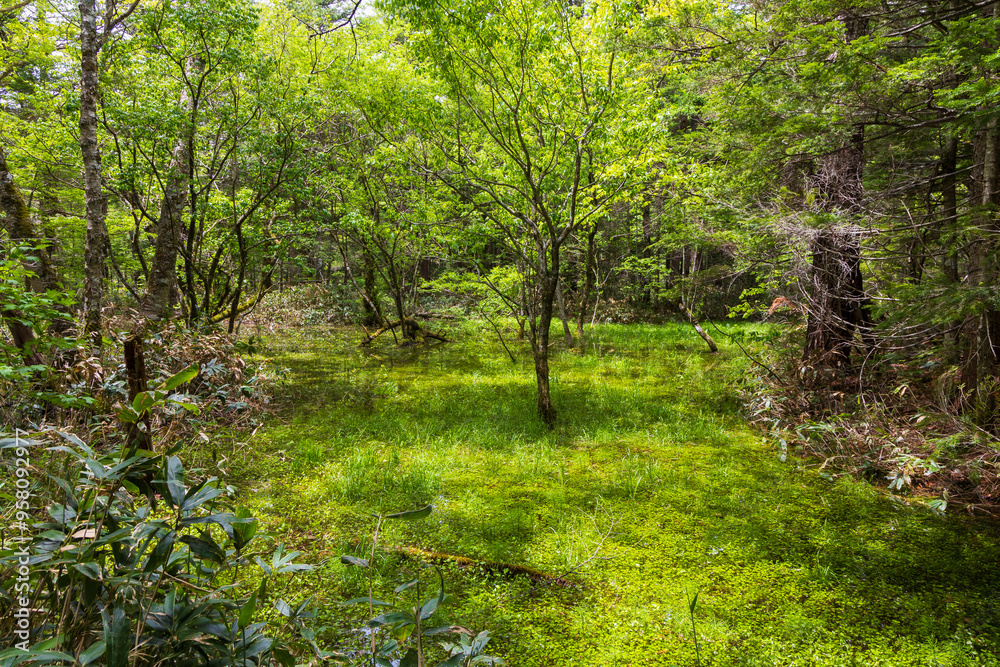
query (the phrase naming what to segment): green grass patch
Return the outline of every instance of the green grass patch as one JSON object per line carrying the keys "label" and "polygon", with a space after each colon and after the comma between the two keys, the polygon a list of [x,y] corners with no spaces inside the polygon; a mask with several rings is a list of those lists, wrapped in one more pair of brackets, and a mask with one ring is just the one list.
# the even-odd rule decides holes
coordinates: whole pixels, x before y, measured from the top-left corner
{"label": "green grass patch", "polygon": [[360,626],[359,610],[334,603],[366,594],[366,579],[338,562],[341,552],[367,555],[373,514],[435,504],[435,512],[424,521],[387,525],[375,565],[378,586],[390,597],[392,588],[420,570],[420,563],[393,550],[405,546],[566,575],[576,586],[539,586],[529,578],[445,564],[447,584],[457,600],[447,612],[451,621],[494,632],[494,650],[512,665],[695,665],[695,651],[687,599],[700,593],[695,613],[702,665],[994,665],[1000,646],[1000,548],[996,526],[958,516],[939,517],[916,502],[908,504],[849,478],[826,481],[796,458],[781,463],[776,446],[748,427],[740,414],[740,387],[751,371],[750,363],[720,335],[721,355],[711,355],[687,325],[600,326],[589,332],[580,351],[553,349],[552,384],[559,424],[549,431],[536,416],[532,360],[522,348],[514,365],[486,330],[465,322],[448,334],[458,342],[426,349],[357,349],[358,331],[344,328],[293,330],[267,342],[270,354],[291,372],[278,398],[278,411],[232,463],[234,476],[269,527],[321,565],[316,574],[303,578],[304,593],[317,595],[321,618],[343,635]]}

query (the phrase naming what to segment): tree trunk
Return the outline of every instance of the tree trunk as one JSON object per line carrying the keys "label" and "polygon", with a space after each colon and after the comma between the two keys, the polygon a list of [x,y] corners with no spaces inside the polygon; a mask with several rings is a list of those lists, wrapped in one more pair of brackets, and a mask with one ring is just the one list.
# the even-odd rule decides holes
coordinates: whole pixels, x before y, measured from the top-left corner
{"label": "tree trunk", "polygon": [[686,315],[695,330],[708,346],[711,353],[718,353],[718,346],[708,333],[703,328],[690,310],[686,306],[682,300],[679,305],[679,309]]}
{"label": "tree trunk", "polygon": [[0,318],[6,322],[15,346],[19,349],[21,357],[25,364],[29,366],[36,365],[45,365],[45,360],[35,347],[35,337],[33,329],[22,323],[23,315],[15,310],[3,309],[0,313]]}
{"label": "tree trunk", "polygon": [[[943,228],[954,228],[957,223],[958,213],[957,182],[956,174],[959,140],[956,134],[948,135],[940,160],[940,167],[942,175],[941,182]],[[944,272],[952,283],[959,281],[957,255],[950,251],[944,260]]]}
{"label": "tree trunk", "polygon": [[[4,214],[4,227],[12,242],[23,241],[37,248],[41,242],[31,221],[29,210],[14,180],[13,174],[9,170],[4,152],[0,146],[0,209]],[[6,321],[15,345],[21,352],[22,357],[27,365],[42,365],[45,361],[34,347],[35,334],[32,328],[22,323],[23,315],[15,310],[5,308],[0,312],[0,316]],[[40,248],[34,255],[38,259],[24,267],[35,275],[29,280],[29,288],[35,292],[44,292],[49,289],[58,289],[57,277],[46,252]],[[70,319],[56,319],[52,327],[61,333],[67,332],[72,326]]]}
{"label": "tree trunk", "polygon": [[839,230],[831,227],[821,231],[813,242],[811,281],[806,338],[805,358],[816,364],[840,367],[848,364],[855,332],[867,322],[863,311],[866,306],[860,264],[860,244],[855,233],[849,230]]}
{"label": "tree trunk", "polygon": [[80,0],[79,7],[81,18],[81,78],[79,131],[84,170],[84,187],[86,206],[86,230],[84,292],[84,333],[89,338],[92,354],[99,355],[102,347],[101,329],[102,325],[103,278],[109,240],[105,222],[107,204],[102,191],[100,149],[98,143],[98,117],[97,113],[99,36],[97,30],[97,12],[95,0]]}
{"label": "tree trunk", "polygon": [[540,417],[550,428],[554,426],[557,414],[551,399],[548,356],[549,336],[555,298],[554,279],[549,276],[542,279],[538,318],[535,324],[535,318],[530,318],[532,333],[532,345],[536,375],[537,393],[537,410]]}
{"label": "tree trunk", "polygon": [[[144,361],[143,344],[141,333],[134,333],[124,344],[124,356],[128,386],[129,390],[128,394],[130,403],[135,399],[137,395],[148,390],[147,383],[146,369]],[[126,446],[137,449],[152,450],[151,427],[150,413],[146,411],[142,416],[141,422],[142,426],[138,423],[130,424],[128,430],[126,438]]]}
{"label": "tree trunk", "polygon": [[[965,282],[970,288],[986,291],[995,290],[1000,276],[1000,264],[996,239],[1000,232],[1000,222],[997,217],[997,208],[1000,204],[1000,123],[995,116],[975,135],[972,198],[978,209],[975,213],[975,236],[969,245],[968,270]],[[963,329],[966,344],[961,375],[965,390],[965,406],[979,425],[995,429],[999,422],[997,393],[1000,389],[1000,311],[987,299],[973,297],[979,303],[975,313],[967,317]]]}
{"label": "tree trunk", "polygon": [[17,186],[6,162],[6,155],[0,146],[0,209],[5,215],[5,223],[4,227],[12,241],[23,241],[40,250],[35,255],[38,259],[25,267],[35,274],[29,285],[34,292],[43,292],[48,289],[56,289],[59,281],[48,252],[38,246],[43,244],[31,219],[29,210]]}
{"label": "tree trunk", "polygon": [[594,287],[596,268],[596,244],[597,224],[595,223],[589,230],[587,236],[587,247],[585,263],[583,287],[580,293],[579,311],[577,319],[576,328],[577,338],[582,339],[584,325],[586,314],[589,309],[589,299]]}
{"label": "tree trunk", "polygon": [[550,428],[554,426],[557,414],[551,399],[548,356],[549,336],[559,278],[559,259],[558,246],[553,242],[548,252],[540,240],[536,240],[538,255],[538,272],[536,277],[538,290],[538,302],[529,317],[532,350],[535,364],[537,391],[537,410],[540,417]]}
{"label": "tree trunk", "polygon": [[[183,298],[186,304],[188,321],[193,323],[199,316],[198,300],[195,277],[196,272],[195,263],[200,251],[201,241],[198,224],[198,201],[199,185],[195,176],[196,163],[196,145],[200,99],[189,89],[189,110],[187,130],[183,139],[186,143],[187,169],[186,183],[187,187],[188,219],[185,232],[183,260],[185,277]],[[192,56],[185,65],[190,70],[186,79],[195,80],[201,75],[205,65],[198,56]],[[283,290],[283,270],[279,265],[279,292]]]}
{"label": "tree trunk", "polygon": [[366,326],[372,326],[378,322],[379,318],[377,307],[376,278],[375,263],[371,254],[367,249],[363,251],[363,275],[362,275],[364,294],[362,299],[363,305],[363,324]]}
{"label": "tree trunk", "polygon": [[[177,258],[180,239],[180,230],[183,225],[183,214],[186,203],[188,163],[187,140],[183,137],[176,142],[172,151],[157,223],[154,255],[140,310],[147,319],[169,320],[175,304],[174,299],[178,291],[177,276]],[[182,97],[181,105],[189,105],[189,96],[185,93]]]}
{"label": "tree trunk", "polygon": [[561,282],[557,284],[556,294],[559,311],[559,316],[561,320],[566,341],[567,348],[574,348],[574,339],[569,324]]}
{"label": "tree trunk", "polygon": [[[812,244],[812,260],[810,296],[804,357],[812,363],[837,367],[848,364],[855,333],[861,328],[864,341],[871,344],[871,330],[861,271],[861,246],[856,231],[829,226],[819,232]],[[864,124],[856,123],[847,144],[823,158],[814,179],[825,209],[839,215],[849,215],[860,210],[862,206],[865,128]],[[868,19],[849,10],[842,17],[847,41],[851,42],[868,32]]]}

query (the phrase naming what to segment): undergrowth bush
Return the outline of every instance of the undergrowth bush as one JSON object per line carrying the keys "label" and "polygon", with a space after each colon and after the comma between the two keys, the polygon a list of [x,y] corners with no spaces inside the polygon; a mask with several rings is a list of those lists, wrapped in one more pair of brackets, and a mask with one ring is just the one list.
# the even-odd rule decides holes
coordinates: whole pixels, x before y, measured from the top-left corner
{"label": "undergrowth bush", "polygon": [[[4,499],[6,524],[17,528],[17,535],[6,534],[0,556],[0,609],[0,634],[12,648],[0,652],[0,666],[24,664],[124,665],[295,665],[297,656],[310,653],[319,660],[333,656],[316,645],[306,602],[286,603],[289,575],[310,568],[293,562],[298,552],[289,553],[257,530],[257,521],[232,503],[232,490],[213,477],[201,479],[195,471],[186,470],[177,455],[177,446],[156,453],[123,445],[99,452],[71,433],[48,429],[28,438],[2,438],[0,448],[16,458],[3,458],[6,468],[0,492]],[[136,424],[152,406],[182,399],[169,391],[191,377],[192,372],[169,379],[163,389],[138,395],[131,420]]]}
{"label": "undergrowth bush", "polygon": [[873,357],[845,369],[814,367],[803,360],[801,346],[802,322],[795,322],[740,342],[753,348],[769,348],[766,362],[758,360],[757,374],[747,380],[746,407],[749,418],[770,432],[783,456],[796,453],[816,459],[821,475],[830,479],[844,473],[859,476],[884,487],[893,494],[927,504],[933,511],[944,512],[950,502],[993,513],[1000,505],[1000,440],[957,413],[954,372],[943,366],[945,360],[928,358],[924,351],[896,352]]}

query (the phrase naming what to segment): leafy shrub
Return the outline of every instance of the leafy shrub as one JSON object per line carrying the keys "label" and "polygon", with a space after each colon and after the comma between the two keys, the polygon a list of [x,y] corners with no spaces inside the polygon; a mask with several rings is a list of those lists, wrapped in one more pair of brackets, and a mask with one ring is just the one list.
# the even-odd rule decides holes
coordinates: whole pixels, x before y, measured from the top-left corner
{"label": "leafy shrub", "polygon": [[[172,322],[160,328],[148,331],[144,344],[144,357],[151,384],[162,382],[182,369],[196,365],[198,369],[197,375],[184,385],[185,392],[200,399],[203,417],[230,424],[242,421],[255,403],[267,403],[271,378],[262,364],[249,363],[243,358],[241,349],[248,352],[247,344],[239,345],[234,337],[212,326],[189,328],[180,323]],[[104,372],[102,386],[104,400],[111,403],[127,396],[126,369],[124,363]],[[124,341],[129,334],[122,331],[115,339]]]}
{"label": "leafy shrub", "polygon": [[[184,468],[173,447],[160,454],[119,445],[102,454],[71,434],[48,430],[30,440],[7,438],[0,440],[0,449],[13,451],[23,462],[45,459],[46,476],[36,465],[27,496],[46,501],[46,516],[40,517],[24,504],[11,503],[8,519],[31,524],[30,540],[22,545],[10,540],[0,552],[0,573],[5,584],[0,590],[0,635],[16,647],[0,652],[0,666],[26,664],[187,665],[295,664],[295,655],[309,651],[320,660],[332,655],[316,646],[305,602],[294,606],[268,592],[291,574],[310,568],[293,562],[298,552],[286,553],[281,544],[274,550],[247,511],[234,508],[227,489],[215,478],[198,480]],[[190,377],[191,373],[171,378],[162,390],[141,393],[121,417],[138,425],[147,409],[178,398],[168,391]],[[15,573],[26,554],[32,577],[30,591],[14,590]],[[31,608],[30,637],[15,636],[15,608]],[[14,475],[0,489],[11,499]],[[268,601],[276,612],[261,618]],[[259,581],[248,594],[247,583]]]}
{"label": "leafy shrub", "polygon": [[353,289],[342,286],[309,284],[290,287],[280,292],[273,292],[267,296],[253,314],[246,321],[258,333],[289,327],[324,324],[332,324],[341,325],[354,323],[360,320],[360,302]]}
{"label": "leafy shrub", "polygon": [[[56,291],[38,292],[25,288],[35,278],[35,274],[25,267],[35,262],[35,255],[43,251],[24,245],[8,242],[0,244],[0,250],[4,251],[0,257],[0,397],[0,422],[9,423],[19,422],[24,414],[35,415],[48,403],[59,402],[68,407],[80,407],[86,403],[56,390],[57,378],[52,374],[51,360],[62,351],[74,347],[75,341],[67,337],[47,334],[49,323],[60,316],[59,308],[67,308],[73,303],[70,298]],[[8,323],[22,324],[34,337],[23,350],[18,348],[8,334]]]}

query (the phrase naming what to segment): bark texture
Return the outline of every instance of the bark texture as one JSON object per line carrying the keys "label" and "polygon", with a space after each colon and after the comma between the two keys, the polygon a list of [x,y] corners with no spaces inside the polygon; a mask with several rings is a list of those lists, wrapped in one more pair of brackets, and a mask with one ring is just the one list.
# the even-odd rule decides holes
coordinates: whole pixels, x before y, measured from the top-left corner
{"label": "bark texture", "polygon": [[[559,277],[558,268],[558,248],[554,248],[548,253],[541,247],[539,255],[538,298],[536,305],[538,318],[529,317],[531,332],[531,341],[536,374],[537,394],[537,410],[540,417],[550,428],[554,426],[557,414],[551,398],[548,355],[550,329],[553,316]],[[551,255],[551,264],[546,263],[546,253]]]}
{"label": "bark texture", "polygon": [[[144,348],[141,333],[134,333],[124,344],[124,356],[129,393],[129,402],[134,401],[139,394],[148,390],[146,369],[144,361]],[[141,423],[129,424],[126,443],[131,447],[138,449],[152,450],[151,423],[149,412],[147,411],[142,415]]]}
{"label": "bark texture", "polygon": [[718,346],[708,333],[704,329],[691,311],[686,306],[682,300],[679,305],[679,310],[687,316],[692,326],[699,335],[707,344],[711,353],[718,353]]}
{"label": "bark texture", "polygon": [[973,313],[967,316],[962,328],[965,346],[961,377],[965,390],[965,407],[980,425],[995,429],[1000,423],[1000,311],[986,295],[991,291],[995,291],[1000,280],[1000,243],[996,242],[1000,234],[1000,223],[997,212],[1000,207],[1000,123],[995,116],[976,135],[974,141],[974,167],[972,177],[972,196],[977,208],[973,237],[968,247],[968,268],[965,282],[969,288],[980,291],[984,296],[972,298],[977,303]]}
{"label": "bark texture", "polygon": [[[0,209],[3,213],[3,227],[12,241],[23,241],[37,247],[40,240],[37,236],[31,220],[29,210],[8,167],[5,154],[0,148]],[[42,365],[45,361],[35,347],[34,329],[22,322],[24,315],[15,309],[3,307],[0,311],[0,316],[6,323],[15,345],[21,352],[22,358],[27,365]],[[35,274],[30,280],[29,288],[33,291],[42,292],[56,284],[56,277],[46,252],[40,251],[33,254],[38,258],[25,267]]]}
{"label": "bark texture", "polygon": [[846,365],[849,361],[855,333],[861,328],[867,328],[866,309],[867,305],[860,268],[860,244],[856,234],[850,230],[828,228],[821,231],[813,242],[813,250],[810,287],[811,295],[808,311],[805,357],[815,363],[837,367]]}
{"label": "bark texture", "polygon": [[109,242],[105,221],[107,208],[107,203],[102,191],[102,173],[101,156],[98,141],[98,123],[97,104],[99,92],[98,71],[98,56],[100,45],[97,23],[98,11],[94,0],[80,0],[79,5],[81,20],[81,78],[79,131],[84,170],[84,187],[86,206],[86,228],[84,294],[84,333],[90,339],[92,353],[99,354],[102,346],[101,328],[102,324],[103,281]]}
{"label": "bark texture", "polygon": [[[8,166],[5,153],[0,147],[0,209],[4,214],[4,228],[12,241],[24,241],[33,246],[38,247],[43,240],[39,236],[30,216],[30,212]],[[30,286],[33,291],[42,291],[55,288],[58,283],[58,277],[47,252],[41,251],[35,254],[36,258],[27,268],[35,274]]]}
{"label": "bark texture", "polygon": [[[180,240],[180,230],[184,222],[183,215],[186,205],[188,162],[187,139],[181,139],[176,142],[172,152],[157,221],[154,254],[140,309],[143,315],[150,319],[169,319],[173,311],[178,290],[176,265]],[[187,94],[181,104],[186,104]]]}

